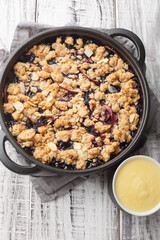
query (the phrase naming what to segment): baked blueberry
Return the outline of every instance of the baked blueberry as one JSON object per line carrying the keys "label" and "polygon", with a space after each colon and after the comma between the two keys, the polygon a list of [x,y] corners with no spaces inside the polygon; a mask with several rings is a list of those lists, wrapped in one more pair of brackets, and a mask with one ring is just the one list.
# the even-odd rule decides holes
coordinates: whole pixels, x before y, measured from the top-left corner
{"label": "baked blueberry", "polygon": [[139,119],[143,112],[143,97],[138,79],[134,72],[129,67],[126,62],[122,60],[115,50],[108,46],[104,46],[90,39],[84,39],[76,37],[63,35],[52,42],[36,45],[20,56],[18,62],[14,65],[12,73],[9,77],[8,82],[4,90],[4,109],[6,122],[11,133],[22,148],[39,161],[50,166],[67,170],[86,169],[99,166],[113,158],[127,147],[134,137],[138,127]]}

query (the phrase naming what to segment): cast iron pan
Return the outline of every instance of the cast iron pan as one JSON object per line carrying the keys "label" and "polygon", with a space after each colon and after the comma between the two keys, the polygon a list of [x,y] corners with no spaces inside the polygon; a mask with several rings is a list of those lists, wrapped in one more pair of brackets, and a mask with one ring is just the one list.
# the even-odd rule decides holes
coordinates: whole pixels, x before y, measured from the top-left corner
{"label": "cast iron pan", "polygon": [[[131,151],[133,151],[142,139],[145,130],[148,117],[149,105],[149,96],[147,83],[144,74],[143,69],[145,57],[145,52],[144,47],[141,41],[138,36],[131,32],[127,30],[123,29],[114,29],[108,30],[107,34],[93,29],[78,27],[62,27],[58,28],[53,28],[42,32],[34,36],[26,41],[18,48],[12,54],[7,61],[1,74],[0,81],[1,81],[0,86],[0,122],[3,130],[1,130],[0,135],[0,159],[5,166],[12,171],[16,173],[30,175],[36,174],[36,176],[40,175],[44,170],[50,175],[56,173],[60,174],[81,175],[89,175],[108,168],[120,162],[126,158]],[[64,35],[69,35],[90,39],[103,45],[107,45],[112,48],[115,49],[119,56],[126,61],[133,71],[138,78],[141,86],[142,91],[143,103],[143,113],[140,120],[138,129],[136,134],[126,149],[125,149],[118,155],[109,161],[100,166],[88,169],[82,170],[66,170],[54,167],[49,166],[42,163],[35,159],[24,150],[18,144],[9,131],[7,126],[5,122],[5,116],[3,110],[3,98],[4,88],[6,84],[8,77],[12,74],[11,71],[12,68],[17,61],[20,55],[26,51],[28,51],[33,45],[41,43],[50,42],[55,40],[57,36],[62,36]],[[13,146],[14,146],[18,153],[21,153],[29,163],[36,164],[33,166],[28,166],[28,167],[19,165],[12,161],[6,152],[5,147],[5,143],[8,139]],[[123,36],[131,40],[136,46],[138,55],[136,59],[131,55],[128,50],[115,40],[113,38],[116,36]]]}

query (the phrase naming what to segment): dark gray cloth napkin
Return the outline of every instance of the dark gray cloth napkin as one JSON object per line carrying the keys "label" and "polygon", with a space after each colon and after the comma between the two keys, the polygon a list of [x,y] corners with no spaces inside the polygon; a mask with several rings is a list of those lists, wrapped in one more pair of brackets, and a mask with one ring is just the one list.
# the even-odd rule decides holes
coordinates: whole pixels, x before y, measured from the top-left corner
{"label": "dark gray cloth napkin", "polygon": [[[69,190],[80,184],[85,180],[89,180],[99,176],[95,175],[91,177],[62,176],[60,175],[51,173],[49,177],[47,172],[43,171],[40,176],[36,176],[36,174],[30,178],[35,189],[40,197],[42,202],[47,202],[52,200],[59,196],[63,195]],[[0,42],[0,62],[2,67],[9,54],[13,52],[22,42],[26,40],[30,37],[44,30],[51,28],[52,26],[37,24],[30,22],[23,22],[18,24],[13,39],[10,50],[10,53],[7,51],[2,42]],[[148,124],[148,132],[146,136],[153,134],[160,134],[160,121],[159,123],[160,115],[160,104],[155,96],[152,91],[150,91],[151,103],[151,110],[149,122],[153,124]],[[22,156],[16,152],[8,141],[6,145],[6,150],[10,157],[15,161],[21,164],[26,165],[28,164]],[[136,57],[136,49],[134,44],[129,40],[123,37],[116,37],[116,40],[122,44]],[[145,148],[141,147],[132,154],[142,154],[147,155]],[[99,29],[100,31],[107,32],[107,30],[103,29]],[[104,173],[99,173],[102,174]]]}

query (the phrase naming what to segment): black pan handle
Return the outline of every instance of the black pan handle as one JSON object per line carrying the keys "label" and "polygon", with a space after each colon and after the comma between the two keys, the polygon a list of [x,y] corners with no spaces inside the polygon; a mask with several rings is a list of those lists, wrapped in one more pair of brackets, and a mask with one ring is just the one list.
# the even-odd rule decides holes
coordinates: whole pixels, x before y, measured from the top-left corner
{"label": "black pan handle", "polygon": [[6,167],[13,172],[24,175],[31,175],[40,171],[41,170],[40,167],[36,166],[32,167],[30,166],[22,166],[12,161],[7,154],[5,148],[5,142],[8,140],[7,137],[1,129],[0,131],[0,159],[1,161],[5,166]]}
{"label": "black pan handle", "polygon": [[132,32],[128,30],[120,28],[116,28],[114,29],[109,29],[107,32],[108,35],[112,37],[119,36],[123,36],[127,38],[132,41],[135,45],[137,49],[138,56],[137,59],[140,65],[143,66],[145,61],[145,50],[144,46],[142,42],[138,36]]}

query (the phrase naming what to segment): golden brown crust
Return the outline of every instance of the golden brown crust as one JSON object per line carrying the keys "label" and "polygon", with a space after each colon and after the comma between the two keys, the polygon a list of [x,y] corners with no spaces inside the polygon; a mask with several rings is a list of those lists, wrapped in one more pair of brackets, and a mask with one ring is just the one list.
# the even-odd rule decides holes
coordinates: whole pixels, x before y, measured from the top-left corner
{"label": "golden brown crust", "polygon": [[34,151],[33,156],[40,161],[44,163],[49,163],[52,159],[76,166],[77,169],[85,169],[88,161],[92,163],[96,162],[97,157],[105,162],[109,160],[112,154],[117,154],[121,151],[120,147],[121,143],[129,143],[132,139],[131,131],[136,131],[140,117],[137,112],[136,107],[139,102],[140,96],[137,86],[137,81],[134,80],[134,74],[130,71],[128,66],[117,54],[109,52],[105,46],[99,46],[94,43],[86,44],[82,38],[75,39],[68,35],[65,39],[59,38],[50,46],[45,44],[36,45],[31,48],[26,55],[34,57],[32,61],[24,62],[17,62],[14,67],[14,72],[19,81],[8,84],[7,93],[7,100],[9,101],[4,103],[4,112],[10,114],[13,118],[15,122],[9,129],[13,136],[17,137],[18,143],[23,147],[30,147]]}

